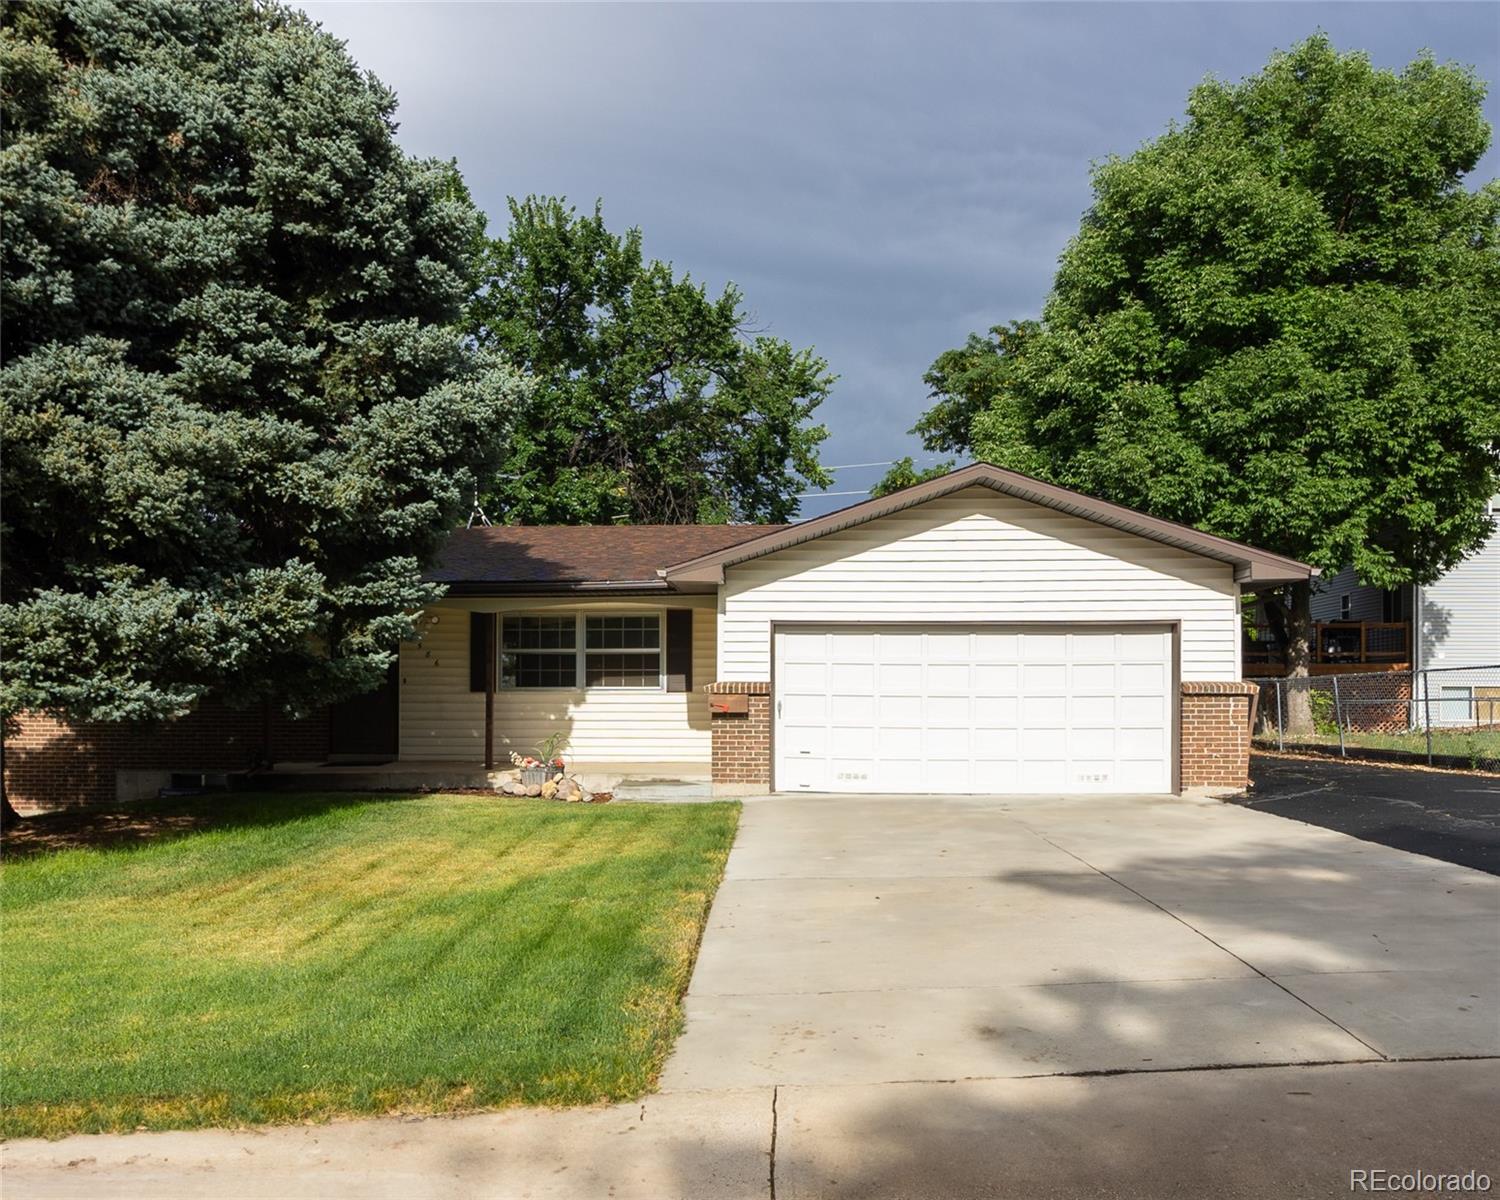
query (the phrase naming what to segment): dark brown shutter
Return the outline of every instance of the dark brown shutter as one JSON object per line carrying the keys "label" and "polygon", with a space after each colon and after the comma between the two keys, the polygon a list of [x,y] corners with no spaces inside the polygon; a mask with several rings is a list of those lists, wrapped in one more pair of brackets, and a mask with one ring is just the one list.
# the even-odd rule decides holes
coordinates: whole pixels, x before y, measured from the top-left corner
{"label": "dark brown shutter", "polygon": [[693,614],[692,609],[668,609],[666,615],[666,692],[684,692],[690,690],[692,677],[692,656]]}
{"label": "dark brown shutter", "polygon": [[469,638],[469,691],[482,692],[486,691],[487,657],[495,654],[495,614],[478,612],[471,612]]}

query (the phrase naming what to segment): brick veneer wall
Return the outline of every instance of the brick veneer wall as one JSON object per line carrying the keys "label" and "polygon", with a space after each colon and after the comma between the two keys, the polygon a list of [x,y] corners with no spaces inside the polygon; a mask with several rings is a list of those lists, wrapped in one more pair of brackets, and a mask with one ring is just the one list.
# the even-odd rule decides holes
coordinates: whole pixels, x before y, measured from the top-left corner
{"label": "brick veneer wall", "polygon": [[1241,681],[1185,681],[1181,684],[1180,761],[1180,784],[1182,788],[1207,787],[1238,790],[1247,787],[1249,766],[1251,699],[1259,690],[1255,684]]}
{"label": "brick veneer wall", "polygon": [[[236,709],[209,699],[190,715],[175,721],[151,725],[128,723],[69,723],[41,714],[22,714],[6,732],[4,746],[4,779],[7,798],[21,812],[114,802],[117,770],[231,770],[249,767],[261,753],[265,734],[262,708]],[[311,718],[294,721],[277,712],[271,718],[271,758],[276,761],[324,761],[329,749],[329,723],[326,709]]]}
{"label": "brick veneer wall", "polygon": [[725,713],[711,710],[711,780],[715,783],[771,787],[771,724],[770,685],[768,681],[733,682],[722,681],[706,685],[703,690],[713,696],[737,695],[747,697],[747,711],[743,713]]}

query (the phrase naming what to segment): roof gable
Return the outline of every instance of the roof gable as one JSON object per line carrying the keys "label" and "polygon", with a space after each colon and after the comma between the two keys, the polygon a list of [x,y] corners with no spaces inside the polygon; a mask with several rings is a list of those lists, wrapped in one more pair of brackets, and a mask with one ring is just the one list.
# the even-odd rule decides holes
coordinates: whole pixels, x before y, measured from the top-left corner
{"label": "roof gable", "polygon": [[1102,500],[983,462],[890,494],[841,509],[814,520],[770,530],[757,536],[680,561],[662,571],[665,579],[672,584],[722,584],[725,568],[867,522],[967,488],[979,486],[1232,565],[1237,582],[1261,587],[1307,579],[1316,574],[1316,569],[1297,561]]}

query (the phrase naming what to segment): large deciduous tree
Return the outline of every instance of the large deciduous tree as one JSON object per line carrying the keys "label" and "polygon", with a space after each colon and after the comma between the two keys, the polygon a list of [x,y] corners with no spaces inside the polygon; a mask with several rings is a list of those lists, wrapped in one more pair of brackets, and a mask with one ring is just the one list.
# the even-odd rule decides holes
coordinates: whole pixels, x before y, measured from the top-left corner
{"label": "large deciduous tree", "polygon": [[829,483],[816,454],[827,430],[808,421],[834,382],[823,360],[778,338],[749,334],[740,292],[731,284],[716,298],[666,263],[645,259],[638,228],[619,236],[607,230],[599,210],[581,215],[556,198],[511,201],[509,230],[489,247],[486,285],[471,310],[472,329],[480,344],[501,351],[514,366],[534,377],[535,387],[517,414],[509,455],[489,492],[493,515],[509,523],[672,523],[788,520],[797,510],[796,492]]}
{"label": "large deciduous tree", "polygon": [[[1500,479],[1500,186],[1464,186],[1490,141],[1481,82],[1468,70],[1421,57],[1399,73],[1376,69],[1363,54],[1339,54],[1321,35],[1273,58],[1262,72],[1235,85],[1210,79],[1191,94],[1186,120],[1129,157],[1104,162],[1094,173],[1094,202],[1062,260],[1040,327],[967,349],[969,367],[943,411],[962,418],[971,404],[970,443],[979,456],[1333,570],[1352,564],[1368,584],[1387,588],[1433,580],[1488,536],[1485,503]],[[1286,626],[1290,668],[1306,673],[1311,628],[1309,584],[1299,584],[1269,605]]]}
{"label": "large deciduous tree", "polygon": [[178,717],[211,691],[241,704],[267,698],[295,712],[376,686],[415,613],[436,594],[420,578],[423,561],[496,464],[518,381],[501,360],[475,350],[456,324],[473,286],[484,224],[451,164],[407,159],[393,141],[394,96],[303,15],[270,4],[56,0],[3,7],[3,469],[4,571],[0,610],[0,716],[34,709],[77,719],[115,721]]}

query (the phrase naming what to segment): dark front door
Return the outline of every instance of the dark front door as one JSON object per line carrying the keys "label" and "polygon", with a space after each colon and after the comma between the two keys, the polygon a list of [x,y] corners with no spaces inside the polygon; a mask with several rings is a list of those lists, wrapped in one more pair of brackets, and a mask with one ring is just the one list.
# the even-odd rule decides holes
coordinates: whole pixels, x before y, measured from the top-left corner
{"label": "dark front door", "polygon": [[393,662],[384,681],[376,690],[332,706],[330,710],[330,757],[343,760],[390,761],[398,756],[398,722],[399,666]]}

